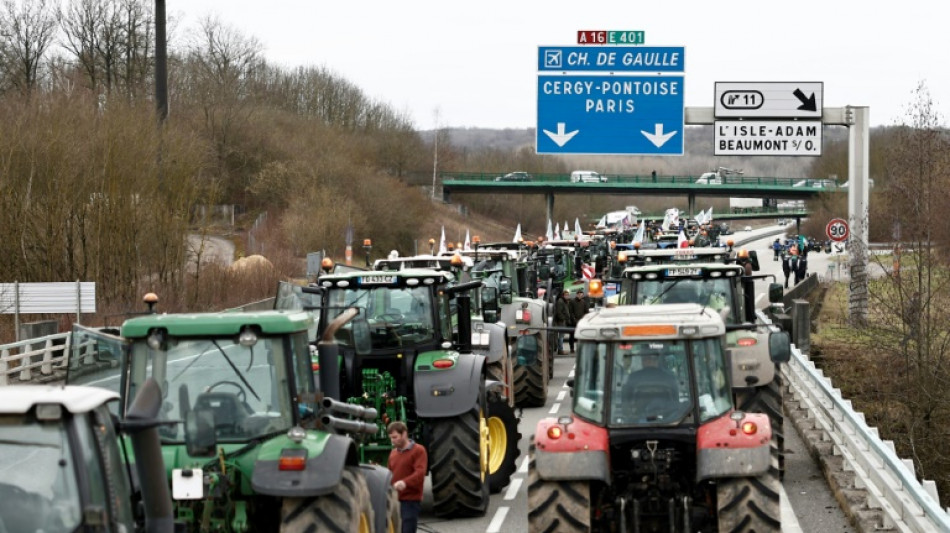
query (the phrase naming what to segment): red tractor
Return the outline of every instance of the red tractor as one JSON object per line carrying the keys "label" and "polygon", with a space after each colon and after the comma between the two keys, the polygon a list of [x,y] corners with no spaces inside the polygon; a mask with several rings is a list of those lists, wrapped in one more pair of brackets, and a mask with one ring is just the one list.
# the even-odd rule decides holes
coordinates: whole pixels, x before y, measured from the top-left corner
{"label": "red tractor", "polygon": [[[575,335],[579,342],[572,388],[572,415],[539,421],[529,464],[529,530],[533,532],[615,531],[620,532],[780,532],[780,484],[775,456],[770,453],[771,428],[768,414],[738,412],[734,409],[724,323],[718,312],[697,304],[604,307],[588,314],[577,326]],[[788,333],[773,330],[768,342],[773,359],[787,358],[790,351]]]}

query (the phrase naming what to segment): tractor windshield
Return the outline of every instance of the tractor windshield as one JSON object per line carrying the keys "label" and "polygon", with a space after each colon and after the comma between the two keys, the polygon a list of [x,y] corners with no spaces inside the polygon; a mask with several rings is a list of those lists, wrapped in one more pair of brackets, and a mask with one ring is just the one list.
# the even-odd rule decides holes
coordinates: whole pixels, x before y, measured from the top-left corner
{"label": "tractor windshield", "polygon": [[607,342],[580,342],[578,349],[573,411],[576,415],[595,423],[605,423],[612,426],[674,424],[684,422],[693,422],[698,410],[699,423],[721,415],[729,410],[732,405],[723,352],[719,339],[701,339],[690,341],[679,339]]}
{"label": "tractor windshield", "polygon": [[725,309],[724,320],[727,325],[740,323],[737,306],[733,304],[734,300],[734,292],[731,278],[720,277],[696,279],[690,278],[663,278],[639,280],[635,283],[635,301],[629,303],[636,305],[649,305],[675,303],[696,303],[707,306],[716,311],[722,313]]}
{"label": "tractor windshield", "polygon": [[[252,343],[233,337],[211,338],[157,337],[153,334],[147,339],[138,339],[132,344],[130,397],[134,397],[137,388],[147,377],[154,377],[162,388],[166,406],[160,415],[161,419],[183,421],[191,410],[208,412],[213,416],[216,440],[220,442],[243,442],[280,431],[287,431],[293,424],[293,407],[290,382],[295,380],[297,394],[312,390],[306,334],[302,332],[290,337],[261,335]],[[163,441],[184,442],[183,423],[159,429]],[[305,363],[305,368],[287,369],[288,360]],[[286,357],[286,350],[301,351],[295,358]]]}
{"label": "tractor windshield", "polygon": [[[328,296],[328,312],[327,323],[348,308],[357,307],[368,322],[373,349],[383,349],[402,348],[431,343],[435,338],[435,309],[431,286],[398,287],[343,288],[331,289]],[[350,331],[351,323],[347,323],[335,333],[337,342],[343,346],[354,347]]]}
{"label": "tractor windshield", "polygon": [[77,462],[82,455],[71,448],[66,425],[59,423],[46,423],[24,415],[0,416],[0,524],[0,531],[22,531],[73,532],[80,526],[82,519],[82,503],[76,477],[77,469],[84,468]]}

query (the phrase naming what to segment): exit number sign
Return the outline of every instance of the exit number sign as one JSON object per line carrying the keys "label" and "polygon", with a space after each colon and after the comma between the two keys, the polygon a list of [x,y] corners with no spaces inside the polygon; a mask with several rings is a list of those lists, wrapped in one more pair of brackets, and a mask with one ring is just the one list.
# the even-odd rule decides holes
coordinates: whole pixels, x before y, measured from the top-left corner
{"label": "exit number sign", "polygon": [[644,44],[644,31],[593,30],[583,30],[577,32],[577,43],[581,45],[603,45],[607,44],[628,45],[637,45]]}

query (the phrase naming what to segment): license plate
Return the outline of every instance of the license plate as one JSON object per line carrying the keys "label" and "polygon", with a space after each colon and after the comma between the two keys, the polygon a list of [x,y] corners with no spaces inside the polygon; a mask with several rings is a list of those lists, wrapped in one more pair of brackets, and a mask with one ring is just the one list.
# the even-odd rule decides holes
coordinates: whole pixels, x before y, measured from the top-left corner
{"label": "license plate", "polygon": [[696,276],[700,275],[702,271],[700,268],[671,268],[666,270],[666,275],[670,277],[675,277]]}
{"label": "license plate", "polygon": [[370,275],[368,276],[361,276],[360,281],[361,285],[388,284],[392,284],[395,282],[396,276],[392,275]]}

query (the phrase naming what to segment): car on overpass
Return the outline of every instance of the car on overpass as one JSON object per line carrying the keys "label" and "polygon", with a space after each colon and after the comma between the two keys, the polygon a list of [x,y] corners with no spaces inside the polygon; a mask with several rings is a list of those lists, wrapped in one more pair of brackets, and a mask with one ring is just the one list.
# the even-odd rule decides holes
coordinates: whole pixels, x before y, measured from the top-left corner
{"label": "car on overpass", "polygon": [[600,183],[607,182],[607,176],[602,175],[595,171],[585,170],[577,170],[572,172],[571,177],[571,183]]}
{"label": "car on overpass", "polygon": [[499,182],[527,182],[531,181],[532,177],[529,173],[522,171],[516,171],[508,173],[503,176],[499,176],[494,179],[494,181]]}

